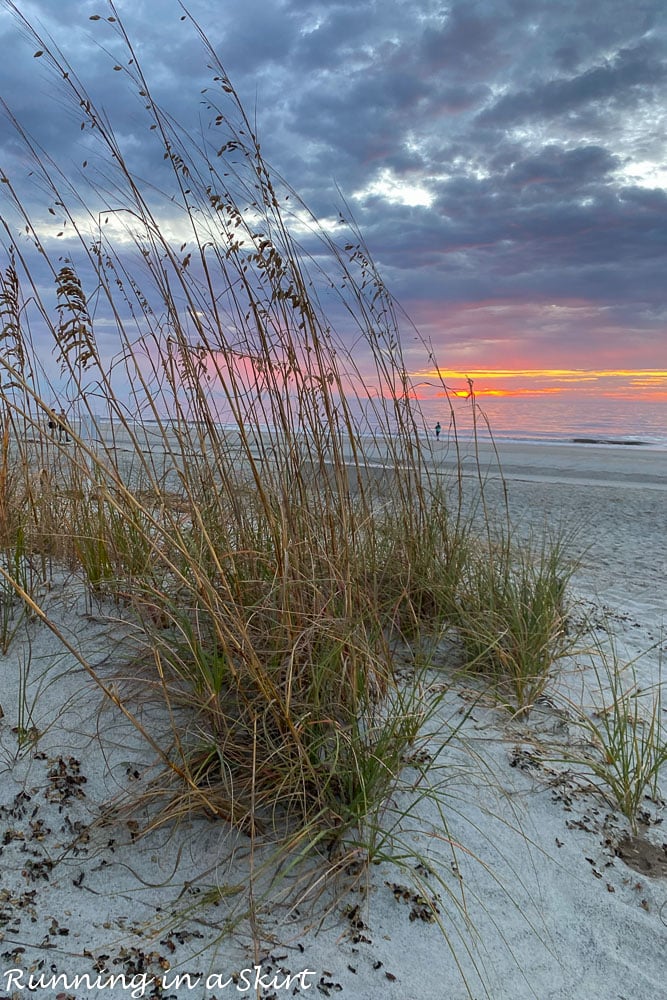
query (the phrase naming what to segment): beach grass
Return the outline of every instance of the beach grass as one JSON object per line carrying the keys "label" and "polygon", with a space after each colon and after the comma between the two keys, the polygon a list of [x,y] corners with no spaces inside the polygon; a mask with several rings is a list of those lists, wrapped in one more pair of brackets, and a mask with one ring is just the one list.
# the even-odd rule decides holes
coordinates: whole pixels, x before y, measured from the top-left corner
{"label": "beach grass", "polygon": [[490,679],[500,700],[518,713],[526,714],[543,693],[559,661],[575,653],[581,641],[581,630],[573,626],[569,607],[568,584],[577,564],[566,556],[567,548],[559,537],[538,539],[518,545],[506,534],[499,540],[477,548],[467,563],[462,585],[457,592],[460,596],[456,621],[465,651],[468,669]]}
{"label": "beach grass", "polygon": [[577,729],[586,740],[583,750],[565,757],[569,762],[586,767],[594,776],[602,793],[627,819],[635,836],[641,821],[647,822],[649,812],[641,808],[649,797],[655,806],[660,802],[659,777],[667,761],[667,734],[663,720],[663,681],[660,669],[655,683],[644,687],[639,683],[636,660],[622,661],[614,642],[603,645],[599,643],[590,658],[590,666],[594,679],[595,704],[592,708],[569,701],[567,707]]}

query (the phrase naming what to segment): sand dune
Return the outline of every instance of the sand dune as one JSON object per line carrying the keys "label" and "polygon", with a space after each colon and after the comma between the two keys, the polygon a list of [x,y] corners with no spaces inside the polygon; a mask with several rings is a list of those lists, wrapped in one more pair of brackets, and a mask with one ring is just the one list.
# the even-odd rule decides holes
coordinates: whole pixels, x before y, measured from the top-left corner
{"label": "sand dune", "polygon": [[[253,921],[242,919],[230,934],[229,923],[248,908],[249,872],[262,858],[249,856],[249,840],[218,823],[196,818],[136,839],[149,813],[102,815],[111,801],[140,792],[151,776],[151,755],[134,730],[112,706],[100,707],[99,691],[45,625],[31,623],[2,660],[0,780],[0,997],[113,997],[340,996],[363,1000],[457,1000],[469,994],[503,1000],[659,1000],[667,983],[667,847],[661,802],[647,802],[641,842],[626,843],[627,823],[594,787],[589,774],[556,760],[579,737],[554,693],[525,720],[513,720],[460,685],[450,688],[424,748],[438,748],[437,729],[465,717],[457,747],[444,749],[439,777],[447,827],[430,800],[411,800],[410,780],[384,816],[387,830],[400,811],[410,810],[393,848],[414,852],[414,885],[405,873],[387,862],[361,875],[352,868],[340,873],[337,895],[315,893],[291,910],[272,896],[261,898],[265,880],[256,877]],[[608,445],[500,445],[510,510],[525,534],[562,524],[575,528],[570,551],[582,560],[573,582],[584,613],[614,622],[619,653],[627,659],[653,647],[636,665],[643,684],[657,680],[665,614],[667,454],[655,450]],[[63,575],[45,599],[55,622],[110,681],[122,673],[128,632],[110,606],[89,612],[79,583]],[[589,698],[587,673],[571,662],[555,689]],[[487,497],[501,505],[504,487],[491,466]],[[420,895],[434,898],[443,927],[431,922]],[[19,745],[17,727],[39,731],[38,742]],[[441,442],[433,445],[433,461],[444,467],[451,458]],[[146,707],[146,723],[158,729],[165,721]],[[28,671],[27,694],[18,687]]]}

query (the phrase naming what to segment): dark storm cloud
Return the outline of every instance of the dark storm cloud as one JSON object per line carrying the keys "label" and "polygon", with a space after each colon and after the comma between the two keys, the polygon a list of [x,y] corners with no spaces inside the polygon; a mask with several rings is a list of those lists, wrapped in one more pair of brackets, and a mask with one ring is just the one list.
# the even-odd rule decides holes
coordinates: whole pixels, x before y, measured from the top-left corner
{"label": "dark storm cloud", "polygon": [[[591,0],[586,5],[570,0],[418,0],[246,0],[242,3],[193,0],[189,8],[217,50],[259,132],[264,153],[320,217],[335,219],[343,192],[391,288],[420,315],[435,317],[439,308],[495,300],[517,305],[578,298],[594,303],[585,328],[577,330],[580,345],[599,343],[594,314],[618,317],[619,350],[628,315],[636,338],[644,325],[657,365],[667,366],[667,337],[656,339],[656,318],[661,316],[667,247],[666,138],[667,31],[661,0]],[[113,123],[140,175],[158,177],[163,153],[153,140],[135,87],[112,67],[122,50],[109,24],[88,21],[91,14],[108,12],[103,2],[29,0],[20,9],[41,18]],[[119,0],[118,5],[156,98],[193,133],[212,137],[202,89],[212,84],[200,42],[175,0]],[[14,57],[0,63],[0,93],[58,160],[80,164],[91,140],[79,133],[76,109],[68,108],[10,17],[0,14],[0,45]],[[5,125],[0,132],[3,169],[20,164],[17,142]]]}
{"label": "dark storm cloud", "polygon": [[596,104],[625,108],[631,107],[651,93],[660,94],[667,74],[667,65],[656,43],[642,43],[632,48],[624,49],[615,54],[613,58],[580,74],[569,77],[560,77],[537,84],[529,90],[521,90],[504,96],[489,108],[477,117],[480,124],[499,126],[515,125],[527,119],[548,119]]}

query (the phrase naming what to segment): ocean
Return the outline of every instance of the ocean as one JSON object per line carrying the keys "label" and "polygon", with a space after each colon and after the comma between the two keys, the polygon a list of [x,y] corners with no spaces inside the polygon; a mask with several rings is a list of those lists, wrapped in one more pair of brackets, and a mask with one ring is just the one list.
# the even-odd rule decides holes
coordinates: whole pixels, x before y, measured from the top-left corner
{"label": "ocean", "polygon": [[[479,437],[520,442],[565,443],[599,443],[622,446],[633,445],[667,450],[667,393],[626,395],[583,393],[572,390],[555,393],[483,394],[476,396],[476,431]],[[443,438],[455,427],[460,438],[471,438],[475,430],[471,399],[451,394],[449,400],[441,396],[411,400],[415,414],[421,417],[426,437],[434,434],[435,425],[440,422]],[[377,398],[364,400],[350,396],[346,400],[361,435],[387,429],[386,419],[391,430],[392,404],[385,399],[385,418],[377,411],[383,409]],[[269,429],[262,418],[271,412],[271,406],[249,408],[244,423],[263,434]],[[217,407],[219,425],[234,429],[235,422],[223,401]],[[143,423],[152,424],[150,418]]]}
{"label": "ocean", "polygon": [[[667,400],[643,399],[640,394],[634,399],[603,396],[596,398],[571,392],[554,396],[537,394],[522,396],[482,396],[477,399],[477,431],[481,437],[488,437],[490,432],[498,439],[532,442],[583,442],[591,441],[614,444],[631,444],[667,448]],[[445,434],[453,422],[447,399],[429,399],[418,401],[427,431],[439,421]],[[472,407],[468,399],[453,397],[451,401],[458,433],[465,437],[473,433]]]}

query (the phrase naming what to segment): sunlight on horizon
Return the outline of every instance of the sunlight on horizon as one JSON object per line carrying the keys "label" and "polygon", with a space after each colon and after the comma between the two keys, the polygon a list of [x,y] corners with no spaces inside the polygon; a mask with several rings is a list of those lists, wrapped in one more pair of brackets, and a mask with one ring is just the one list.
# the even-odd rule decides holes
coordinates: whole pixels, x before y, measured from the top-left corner
{"label": "sunlight on horizon", "polygon": [[471,387],[475,397],[508,397],[571,394],[612,398],[640,398],[667,401],[667,371],[659,369],[509,369],[458,371],[447,369],[434,369],[415,373],[413,377],[420,380],[420,388],[424,389],[424,396],[443,395],[447,392],[458,397],[469,396]]}

